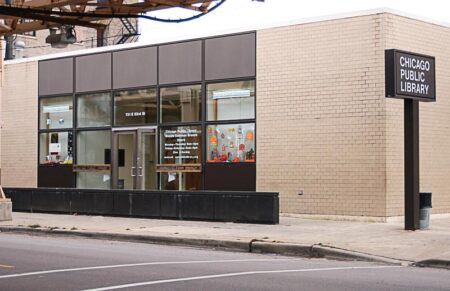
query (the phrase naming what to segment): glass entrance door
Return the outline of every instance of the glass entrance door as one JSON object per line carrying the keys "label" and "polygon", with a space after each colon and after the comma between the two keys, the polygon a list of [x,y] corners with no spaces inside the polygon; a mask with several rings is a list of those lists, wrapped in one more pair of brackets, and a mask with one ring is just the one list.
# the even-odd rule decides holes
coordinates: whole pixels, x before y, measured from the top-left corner
{"label": "glass entrance door", "polygon": [[137,137],[138,146],[137,167],[137,187],[134,189],[145,190],[150,190],[157,189],[157,184],[156,161],[157,156],[156,137],[155,130],[139,129]]}
{"label": "glass entrance door", "polygon": [[157,151],[156,144],[156,130],[153,128],[140,128],[136,129],[117,129],[113,130],[113,151],[112,155],[113,181],[113,189],[126,189],[131,190],[135,189],[142,190],[149,190],[156,189],[157,185],[156,160],[156,155]]}

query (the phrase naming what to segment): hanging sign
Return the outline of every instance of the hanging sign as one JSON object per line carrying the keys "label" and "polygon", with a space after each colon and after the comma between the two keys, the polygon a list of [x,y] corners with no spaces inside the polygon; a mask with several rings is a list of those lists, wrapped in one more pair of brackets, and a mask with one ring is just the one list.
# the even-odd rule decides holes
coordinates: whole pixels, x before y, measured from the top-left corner
{"label": "hanging sign", "polygon": [[435,69],[435,57],[396,50],[385,50],[385,75],[386,97],[414,99],[420,101],[435,102],[436,100]]}

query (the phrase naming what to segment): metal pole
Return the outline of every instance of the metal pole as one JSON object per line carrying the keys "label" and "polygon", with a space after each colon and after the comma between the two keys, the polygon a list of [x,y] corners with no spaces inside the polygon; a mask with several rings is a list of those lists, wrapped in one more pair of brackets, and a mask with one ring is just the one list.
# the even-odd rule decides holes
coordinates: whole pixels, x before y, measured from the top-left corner
{"label": "metal pole", "polygon": [[14,38],[12,34],[9,33],[4,35],[6,45],[5,50],[5,60],[11,60],[15,58],[14,53]]}
{"label": "metal pole", "polygon": [[419,101],[416,100],[404,99],[404,142],[405,190],[405,230],[415,230],[420,228],[419,221],[419,189],[420,185],[419,172]]}
{"label": "metal pole", "polygon": [[101,28],[97,28],[97,47],[101,47],[105,46],[104,39],[104,34],[105,30],[102,26]]}

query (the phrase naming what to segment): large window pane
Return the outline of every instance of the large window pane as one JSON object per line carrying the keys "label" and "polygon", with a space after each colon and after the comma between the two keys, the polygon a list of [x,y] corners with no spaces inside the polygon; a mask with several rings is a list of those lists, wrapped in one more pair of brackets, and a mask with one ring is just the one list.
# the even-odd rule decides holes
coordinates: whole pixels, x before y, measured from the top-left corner
{"label": "large window pane", "polygon": [[160,140],[161,144],[160,149],[160,164],[201,164],[201,126],[179,126],[177,127],[167,127],[161,128]]}
{"label": "large window pane", "polygon": [[[77,164],[81,165],[86,164],[106,164],[106,162],[110,160],[111,136],[111,132],[106,130],[100,131],[83,131],[78,133],[77,138]],[[77,188],[93,188],[106,189],[110,188],[110,182],[111,174],[108,172],[77,172]]]}
{"label": "large window pane", "polygon": [[49,133],[41,133],[39,136],[40,147],[39,164],[72,164],[73,150],[73,132],[51,132]]}
{"label": "large window pane", "polygon": [[165,173],[161,173],[161,190],[177,190],[182,191],[197,190],[201,190],[201,173],[197,173],[173,172],[169,173],[163,172]]}
{"label": "large window pane", "polygon": [[[161,144],[160,149],[160,163],[166,165],[195,164],[201,164],[202,159],[201,156],[202,151],[201,146],[201,126],[179,126],[177,127],[167,127],[161,128],[160,135],[160,140]],[[197,190],[201,188],[201,173],[181,172],[173,171],[175,172],[164,172],[160,174],[161,189],[166,190]]]}
{"label": "large window pane", "polygon": [[186,86],[163,88],[160,90],[161,100],[161,122],[180,122],[201,121],[201,85],[193,85],[191,86]]}
{"label": "large window pane", "polygon": [[143,89],[141,90],[121,91],[114,93],[114,109],[115,107],[114,122],[115,125],[130,125],[141,124],[156,123],[157,119],[156,115],[157,111],[156,89]]}
{"label": "large window pane", "polygon": [[51,129],[68,128],[72,128],[73,124],[73,101],[71,96],[62,97],[40,98],[40,129]]}
{"label": "large window pane", "polygon": [[255,119],[255,83],[252,79],[248,81],[240,81],[224,83],[209,84],[207,87],[207,119],[211,121],[220,120]]}
{"label": "large window pane", "polygon": [[255,127],[254,123],[249,123],[245,124],[219,125],[207,125],[207,163],[218,162],[255,162],[256,157],[255,146]]}
{"label": "large window pane", "polygon": [[77,127],[88,127],[107,126],[111,125],[111,98],[110,93],[97,93],[95,94],[91,94],[79,95],[77,98]]}

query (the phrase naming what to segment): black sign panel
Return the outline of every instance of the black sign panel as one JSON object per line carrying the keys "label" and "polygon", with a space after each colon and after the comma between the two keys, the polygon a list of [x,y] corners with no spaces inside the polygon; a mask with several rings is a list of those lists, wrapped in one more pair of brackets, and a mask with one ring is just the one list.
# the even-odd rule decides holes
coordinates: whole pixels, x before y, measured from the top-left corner
{"label": "black sign panel", "polygon": [[433,57],[396,50],[386,50],[385,57],[386,97],[402,98],[415,99],[421,101],[425,101],[432,102],[436,101],[435,68],[435,58]]}

